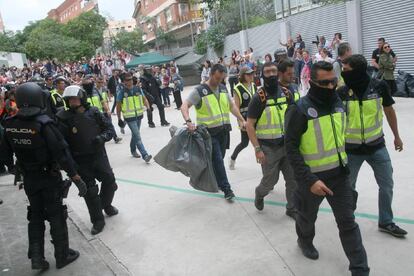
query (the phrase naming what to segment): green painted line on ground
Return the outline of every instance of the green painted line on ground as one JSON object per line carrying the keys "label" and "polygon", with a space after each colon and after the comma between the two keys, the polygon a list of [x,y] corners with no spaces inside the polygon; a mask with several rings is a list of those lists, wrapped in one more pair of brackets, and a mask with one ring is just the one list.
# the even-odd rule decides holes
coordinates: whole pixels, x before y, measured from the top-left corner
{"label": "green painted line on ground", "polygon": [[[172,186],[168,186],[162,185],[143,182],[142,181],[117,178],[116,180],[121,182],[143,186],[159,189],[167,190],[172,191],[183,193],[198,195],[206,197],[217,198],[223,199],[223,194],[210,193],[194,190],[180,188]],[[355,212],[355,217],[378,221],[378,216],[372,214]],[[399,223],[410,224],[414,225],[414,219],[400,218],[394,217],[394,221]],[[286,203],[284,202],[272,201],[264,200],[265,204],[273,206],[285,207]],[[254,202],[254,198],[236,197],[237,200],[241,202]],[[328,208],[324,208],[320,207],[319,211],[327,213],[332,213],[332,209]]]}

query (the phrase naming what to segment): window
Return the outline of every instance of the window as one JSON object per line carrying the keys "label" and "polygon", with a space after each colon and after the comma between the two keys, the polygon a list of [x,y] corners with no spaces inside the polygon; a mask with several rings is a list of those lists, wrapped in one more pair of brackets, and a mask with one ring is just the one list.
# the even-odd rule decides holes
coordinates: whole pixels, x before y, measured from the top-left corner
{"label": "window", "polygon": [[172,21],[172,16],[170,8],[169,8],[165,10],[165,15],[167,23],[168,22]]}
{"label": "window", "polygon": [[189,8],[188,4],[182,3],[179,6],[179,13],[180,17],[182,16],[186,16],[188,13]]}
{"label": "window", "polygon": [[161,17],[159,14],[156,19],[157,23],[157,27],[160,27],[161,25]]}

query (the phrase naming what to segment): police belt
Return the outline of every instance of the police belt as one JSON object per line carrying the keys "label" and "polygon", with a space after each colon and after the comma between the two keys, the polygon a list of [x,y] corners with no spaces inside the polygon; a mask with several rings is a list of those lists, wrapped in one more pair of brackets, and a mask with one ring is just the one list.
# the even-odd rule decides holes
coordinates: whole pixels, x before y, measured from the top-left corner
{"label": "police belt", "polygon": [[20,163],[19,168],[23,174],[23,175],[30,174],[52,174],[58,172],[59,172],[59,167],[57,163],[52,163],[50,164],[40,165],[22,166]]}

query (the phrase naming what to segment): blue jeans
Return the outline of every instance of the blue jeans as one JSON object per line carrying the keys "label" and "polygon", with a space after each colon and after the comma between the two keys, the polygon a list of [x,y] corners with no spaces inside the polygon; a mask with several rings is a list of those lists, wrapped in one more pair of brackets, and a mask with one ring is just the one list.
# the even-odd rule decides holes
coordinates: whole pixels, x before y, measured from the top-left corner
{"label": "blue jeans", "polygon": [[137,148],[143,157],[147,156],[148,154],[142,142],[140,134],[141,119],[137,119],[137,120],[127,122],[128,126],[130,129],[132,134],[130,143],[130,147],[131,153],[135,153]]}
{"label": "blue jeans", "polygon": [[227,136],[229,134],[219,134],[211,137],[212,141],[212,159],[213,167],[217,183],[220,189],[225,192],[231,189],[231,187],[228,180],[224,163],[224,159],[226,150]]}
{"label": "blue jeans", "polygon": [[386,146],[369,155],[364,155],[348,154],[350,174],[350,181],[353,189],[355,190],[358,173],[364,161],[366,161],[372,168],[374,172],[375,178],[379,187],[379,196],[378,200],[379,212],[379,225],[386,225],[393,222],[393,213],[391,208],[393,195],[393,188],[394,184],[392,174],[393,176],[393,170],[390,158]]}

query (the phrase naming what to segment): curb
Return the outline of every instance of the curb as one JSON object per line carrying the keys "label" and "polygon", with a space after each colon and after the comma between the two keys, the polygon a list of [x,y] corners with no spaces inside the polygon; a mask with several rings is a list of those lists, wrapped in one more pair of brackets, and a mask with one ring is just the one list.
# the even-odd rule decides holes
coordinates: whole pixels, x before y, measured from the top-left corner
{"label": "curb", "polygon": [[113,253],[110,249],[99,237],[90,235],[90,231],[73,209],[66,203],[68,207],[68,220],[76,227],[79,232],[88,242],[95,251],[97,255],[101,258],[107,267],[111,270],[114,275],[121,276],[128,276],[132,275],[127,268]]}

